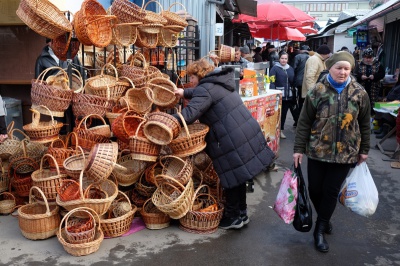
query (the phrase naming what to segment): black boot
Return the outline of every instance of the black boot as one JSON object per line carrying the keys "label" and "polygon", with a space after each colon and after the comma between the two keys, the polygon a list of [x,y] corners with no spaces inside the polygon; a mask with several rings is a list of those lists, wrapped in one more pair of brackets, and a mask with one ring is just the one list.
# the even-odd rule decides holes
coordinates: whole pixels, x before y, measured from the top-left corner
{"label": "black boot", "polygon": [[328,227],[326,227],[325,233],[330,235],[331,233],[332,235],[333,227],[331,222],[329,222],[328,225]]}
{"label": "black boot", "polygon": [[324,235],[326,231],[329,226],[329,224],[328,222],[317,219],[316,225],[313,236],[314,236],[314,243],[317,250],[324,253],[328,252],[329,248],[329,246],[326,240]]}
{"label": "black boot", "polygon": [[387,124],[383,124],[382,127],[382,131],[381,133],[376,135],[375,137],[378,139],[382,139],[390,130],[390,126]]}

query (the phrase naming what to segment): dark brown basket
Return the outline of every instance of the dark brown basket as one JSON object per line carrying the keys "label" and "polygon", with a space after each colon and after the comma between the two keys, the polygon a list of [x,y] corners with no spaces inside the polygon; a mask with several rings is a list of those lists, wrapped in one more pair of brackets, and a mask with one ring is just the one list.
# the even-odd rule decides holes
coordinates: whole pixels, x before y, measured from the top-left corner
{"label": "dark brown basket", "polygon": [[153,112],[146,115],[147,122],[144,127],[144,133],[149,140],[157,144],[162,145],[168,145],[172,140],[178,136],[181,130],[181,127],[178,120],[173,116],[164,112]]}
{"label": "dark brown basket", "polygon": [[74,93],[72,99],[72,107],[73,113],[75,117],[84,117],[88,115],[95,114],[104,117],[107,112],[110,112],[115,103],[111,100],[107,98],[99,96],[87,94],[84,94],[85,90],[85,86],[81,93]]}
{"label": "dark brown basket", "polygon": [[145,11],[140,7],[134,3],[128,0],[114,0],[111,6],[111,13],[117,16],[119,22],[124,23],[130,23],[135,21],[140,22],[142,22],[145,16]]}
{"label": "dark brown basket", "polygon": [[[134,136],[136,131],[141,123],[141,122],[145,121],[145,119],[134,111],[126,111],[125,113],[117,117],[114,121],[111,126],[112,131],[115,137],[119,139],[124,142],[129,142],[129,137]],[[138,135],[143,136],[143,132],[141,129],[138,133]]]}

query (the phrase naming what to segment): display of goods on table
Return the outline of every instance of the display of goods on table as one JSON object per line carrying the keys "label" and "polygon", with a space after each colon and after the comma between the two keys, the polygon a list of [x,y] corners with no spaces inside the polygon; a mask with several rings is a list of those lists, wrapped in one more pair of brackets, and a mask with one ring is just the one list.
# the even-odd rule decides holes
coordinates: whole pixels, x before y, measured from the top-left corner
{"label": "display of goods on table", "polygon": [[[22,235],[27,238],[33,240],[41,239],[45,239],[55,235],[57,230],[60,223],[59,206],[49,206],[46,197],[40,189],[40,188],[34,186],[30,189],[29,198],[29,204],[22,206],[18,209],[18,215],[19,225]],[[34,189],[38,191],[44,201],[45,205],[34,202],[35,196],[34,198],[33,194]]]}

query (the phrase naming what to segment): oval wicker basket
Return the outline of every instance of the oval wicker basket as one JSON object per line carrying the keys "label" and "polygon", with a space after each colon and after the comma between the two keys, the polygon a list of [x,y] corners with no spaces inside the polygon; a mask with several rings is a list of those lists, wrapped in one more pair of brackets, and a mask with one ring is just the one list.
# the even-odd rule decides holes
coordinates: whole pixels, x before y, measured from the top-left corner
{"label": "oval wicker basket", "polygon": [[153,98],[152,93],[152,91],[147,87],[143,87],[141,88],[132,88],[127,90],[125,96],[123,97],[127,102],[129,106],[129,109],[134,111],[139,114],[145,114],[151,111],[151,108],[153,103],[152,98]]}
{"label": "oval wicker basket", "polygon": [[129,23],[119,23],[114,26],[112,30],[113,34],[112,41],[112,43],[119,46],[128,47],[136,42],[137,37],[138,33],[138,29],[137,31],[138,25],[139,25],[143,24],[140,22],[131,22]]}
{"label": "oval wicker basket", "polygon": [[144,222],[147,228],[152,230],[157,229],[161,229],[169,227],[171,218],[166,214],[162,212],[152,203],[151,198],[150,198],[145,201],[145,202],[141,210],[141,215]]}
{"label": "oval wicker basket", "polygon": [[149,183],[145,180],[147,179],[142,177],[145,176],[148,169],[146,169],[146,171],[141,175],[139,179],[134,185],[136,191],[142,196],[147,198],[151,197],[157,188],[154,184]]}
{"label": "oval wicker basket", "polygon": [[[218,202],[210,193],[201,193],[202,189],[207,185],[202,185],[195,191],[193,199],[193,203],[197,201],[198,202],[202,203],[202,209],[196,210],[192,209],[183,217],[179,219],[181,229],[190,233],[207,234],[214,233],[218,228],[218,226],[222,218],[224,209],[223,205]],[[215,208],[208,210],[210,206]]]}
{"label": "oval wicker basket", "polygon": [[144,121],[142,122],[141,122],[136,130],[135,135],[129,137],[129,150],[130,150],[132,154],[132,158],[139,160],[148,161],[152,162],[156,161],[160,153],[161,147],[161,146],[150,141],[145,137],[140,135],[139,133],[145,121]]}
{"label": "oval wicker basket", "polygon": [[147,165],[147,162],[133,159],[131,154],[122,155],[127,150],[122,150],[120,158],[117,159],[117,163],[113,170],[113,175],[117,180],[119,186],[129,186],[137,182],[139,178],[143,173],[146,169]]}
{"label": "oval wicker basket", "polygon": [[[51,116],[51,121],[48,122],[40,121],[40,113],[33,109],[31,109],[32,113],[32,123],[23,126],[23,129],[30,138],[31,142],[44,143],[49,143],[54,140],[59,138],[59,133],[64,123],[56,121],[52,115]],[[49,109],[45,106],[41,106],[43,107]],[[50,113],[51,115],[51,110],[48,110]]]}
{"label": "oval wicker basket", "polygon": [[[86,151],[90,151],[97,143],[110,143],[111,130],[109,126],[104,119],[104,118],[96,114],[89,114],[82,119],[73,130],[76,134],[77,138],[72,140],[72,144],[75,145],[79,144],[82,149]],[[91,122],[87,122],[89,118],[90,120],[93,118],[99,119],[103,124],[88,128],[88,124]]]}
{"label": "oval wicker basket", "polygon": [[[193,171],[193,163],[192,158],[188,157],[182,159],[176,156],[172,155],[166,155],[160,159],[160,163],[162,166],[161,177],[165,175],[174,179],[182,184],[182,185],[186,185],[192,177]],[[160,179],[155,176],[156,183],[161,184]]]}
{"label": "oval wicker basket", "polygon": [[93,209],[100,216],[106,213],[110,206],[112,202],[118,194],[118,188],[116,184],[112,181],[107,179],[99,182],[98,185],[100,186],[101,190],[105,191],[108,197],[103,199],[89,199],[84,197],[83,171],[81,171],[79,180],[80,184],[80,188],[79,192],[81,197],[78,199],[66,201],[62,201],[58,194],[56,200],[58,205],[70,211],[76,208],[81,207],[85,207]]}
{"label": "oval wicker basket", "polygon": [[[67,177],[67,174],[61,174],[56,160],[51,154],[45,154],[42,158],[40,166],[40,169],[33,172],[31,176],[33,181],[33,186],[37,187],[42,191],[46,198],[47,202],[54,203],[57,195],[57,186],[58,188],[62,179]],[[45,158],[49,158],[52,161],[56,168],[55,170],[50,168],[44,169],[43,166]],[[39,201],[43,201],[42,196],[41,198],[42,193],[35,193],[35,197],[37,198],[39,203]]]}
{"label": "oval wicker basket", "polygon": [[[166,25],[164,26],[177,26],[182,27],[182,29],[188,26],[188,23],[185,18],[187,16],[187,12],[185,7],[182,3],[176,2],[169,6],[168,10],[163,10],[161,13],[161,14],[167,21]],[[173,12],[172,13],[171,8],[176,5],[180,5],[183,9],[184,13],[181,15],[180,15],[175,12]]]}
{"label": "oval wicker basket", "polygon": [[12,193],[7,192],[4,192],[0,193],[0,214],[9,214],[13,212],[16,206],[16,202],[15,197]]}
{"label": "oval wicker basket", "polygon": [[[29,204],[22,206],[18,209],[18,215],[19,225],[22,235],[27,238],[33,240],[42,239],[46,239],[50,237],[55,235],[60,224],[59,206],[49,206],[46,198],[42,191],[37,187],[33,186],[30,190],[29,199]],[[33,190],[37,190],[41,195],[45,203],[45,205],[40,204],[36,202],[33,202]]]}
{"label": "oval wicker basket", "polygon": [[153,100],[154,104],[160,107],[165,108],[173,108],[178,103],[179,99],[175,94],[175,90],[177,89],[176,85],[170,80],[162,77],[157,77],[148,81],[148,86],[153,92]]}
{"label": "oval wicker basket", "polygon": [[136,88],[139,88],[145,86],[147,80],[146,79],[148,65],[145,58],[143,54],[139,52],[136,52],[132,57],[129,64],[123,64],[120,71],[121,76],[127,77],[128,78],[132,81]]}
{"label": "oval wicker basket", "polygon": [[88,153],[85,154],[83,150],[80,146],[77,146],[77,148],[80,152],[65,159],[63,163],[63,166],[68,176],[76,180],[78,180],[81,172],[85,167],[86,163],[84,162],[86,161],[88,157]]}
{"label": "oval wicker basket", "polygon": [[[121,236],[127,232],[128,232],[131,226],[134,217],[137,210],[137,208],[135,205],[131,205],[131,203],[129,199],[125,193],[119,191],[119,195],[122,195],[122,197],[118,199],[117,197],[114,201],[114,202],[118,201],[119,202],[123,201],[128,203],[130,207],[130,210],[124,214],[118,217],[106,219],[100,218],[101,222],[101,228],[104,233],[105,237],[117,237]],[[112,209],[112,206],[109,208]]]}
{"label": "oval wicker basket", "polygon": [[[95,252],[99,249],[100,245],[104,239],[104,235],[101,229],[101,223],[98,214],[93,210],[89,208],[82,207],[73,210],[67,213],[63,218],[57,231],[57,236],[58,240],[63,246],[66,252],[74,256],[82,256],[90,254]],[[95,227],[95,233],[93,241],[87,242],[88,243],[75,244],[69,243],[66,234],[65,230],[62,230],[62,226],[65,220],[71,215],[75,213],[82,213],[83,209],[89,212],[96,217],[94,220],[97,221],[97,227]]]}
{"label": "oval wicker basket", "polygon": [[[54,39],[53,40],[52,45],[52,49],[54,53],[60,60],[65,61],[69,58],[69,59],[73,59],[77,54],[79,50],[80,44],[79,40],[76,38],[72,37],[72,33],[67,33],[69,34],[63,34]],[[71,52],[69,56],[68,58],[68,51],[70,46]]]}
{"label": "oval wicker basket", "polygon": [[[8,137],[0,146],[0,159],[5,160],[9,160],[9,158],[15,154],[20,150],[21,146],[21,141],[25,141],[29,140],[29,137],[21,130],[16,128],[8,131]],[[26,139],[22,140],[21,140],[14,134],[18,132]]]}
{"label": "oval wicker basket", "polygon": [[181,130],[181,127],[178,120],[173,116],[164,112],[153,112],[145,115],[145,119],[146,117],[147,121],[144,127],[143,131],[146,137],[151,141],[157,144],[162,145],[168,145],[172,140],[178,136]]}
{"label": "oval wicker basket", "polygon": [[[69,212],[70,215],[66,214],[65,225],[64,230],[67,241],[71,244],[81,244],[91,242],[93,241],[95,237],[96,223],[95,218],[91,212],[87,210],[76,208],[79,210],[73,210]],[[88,218],[77,217],[73,217],[70,219],[73,213],[79,212],[81,216],[82,215],[87,212]]]}
{"label": "oval wicker basket", "polygon": [[184,126],[184,130],[181,131],[179,136],[173,140],[171,142],[168,146],[170,147],[174,155],[180,157],[185,157],[196,154],[201,151],[205,148],[207,144],[205,141],[205,137],[209,130],[209,128],[206,124],[198,123],[197,122],[190,125],[187,125],[182,115],[178,111],[178,115],[179,115]]}
{"label": "oval wicker basket", "polygon": [[111,143],[101,143],[95,144],[89,154],[87,161],[86,160],[85,172],[88,179],[94,181],[92,182],[97,182],[108,178],[112,172],[117,160],[118,154],[118,145],[115,141]]}
{"label": "oval wicker basket", "polygon": [[158,184],[156,190],[152,196],[152,201],[155,206],[160,210],[174,219],[179,219],[186,215],[187,212],[191,209],[194,190],[193,184],[193,180],[190,178],[188,182],[185,186],[173,178],[166,176],[162,176],[163,181],[159,186]]}
{"label": "oval wicker basket", "polygon": [[[111,126],[114,136],[124,142],[129,142],[129,138],[134,135],[139,126],[145,119],[134,111],[130,110],[121,115],[116,118]],[[141,129],[138,133],[141,136],[143,136],[143,133]]]}
{"label": "oval wicker basket", "polygon": [[54,168],[58,167],[62,173],[65,171],[63,164],[66,159],[73,155],[76,155],[78,152],[77,147],[73,148],[70,145],[71,141],[71,137],[74,136],[75,137],[75,141],[76,145],[78,143],[77,138],[77,136],[75,132],[71,132],[67,135],[66,139],[66,143],[61,139],[57,139],[51,142],[47,150],[46,154],[48,154],[55,158],[55,163],[52,159],[48,161],[50,168]]}
{"label": "oval wicker basket", "polygon": [[146,10],[147,6],[151,3],[157,3],[162,13],[163,9],[162,5],[157,1],[155,0],[151,0],[145,3],[144,5],[145,1],[142,1],[142,9],[144,10],[145,14],[144,18],[143,19],[143,25],[139,26],[139,31],[142,32],[153,34],[158,34],[163,26],[167,23],[167,20],[160,15],[152,11]]}
{"label": "oval wicker basket", "polygon": [[111,13],[117,16],[119,22],[124,23],[138,22],[142,22],[145,16],[146,15],[144,10],[140,7],[134,3],[128,0],[114,0],[111,6]]}
{"label": "oval wicker basket", "polygon": [[16,13],[19,18],[30,28],[39,34],[48,38],[53,39],[61,35],[72,31],[72,25],[60,10],[53,4],[49,1],[27,0],[21,0]]}

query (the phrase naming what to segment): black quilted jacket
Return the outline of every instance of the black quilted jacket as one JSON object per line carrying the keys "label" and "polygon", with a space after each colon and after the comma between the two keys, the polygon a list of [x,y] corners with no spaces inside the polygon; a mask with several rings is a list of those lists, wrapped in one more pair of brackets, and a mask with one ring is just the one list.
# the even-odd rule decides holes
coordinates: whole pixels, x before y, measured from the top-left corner
{"label": "black quilted jacket", "polygon": [[242,100],[239,95],[235,90],[234,74],[233,69],[229,68],[221,71],[217,70],[209,74],[201,80],[198,86],[192,89],[186,89],[184,93],[185,98],[191,99],[188,105],[182,110],[182,114],[188,124],[194,123],[198,118],[200,122],[208,125],[210,130],[206,137],[207,146],[206,151],[212,160],[216,171],[224,188],[231,188],[237,186],[254,177],[259,173],[270,165],[275,155],[268,146],[258,123],[244,105]]}

